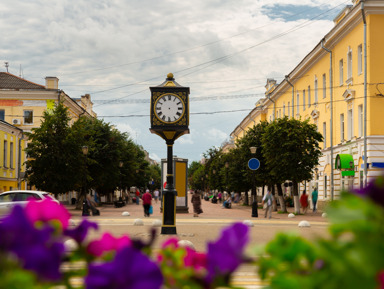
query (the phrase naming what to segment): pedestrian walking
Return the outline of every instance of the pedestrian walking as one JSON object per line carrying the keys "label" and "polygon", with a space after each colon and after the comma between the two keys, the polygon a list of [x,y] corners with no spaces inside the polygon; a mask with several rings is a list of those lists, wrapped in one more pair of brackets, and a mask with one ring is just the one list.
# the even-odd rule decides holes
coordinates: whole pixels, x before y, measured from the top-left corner
{"label": "pedestrian walking", "polygon": [[316,212],[317,210],[317,206],[318,194],[317,187],[314,187],[314,189],[312,193],[312,198],[313,208],[313,212]]}
{"label": "pedestrian walking", "polygon": [[271,193],[272,192],[268,190],[266,194],[264,196],[262,200],[262,204],[264,209],[265,209],[265,217],[266,219],[268,214],[269,215],[269,219],[273,218],[272,217],[272,211],[273,197]]}
{"label": "pedestrian walking", "polygon": [[136,194],[135,192],[136,198],[136,204],[139,205],[140,196],[140,192],[139,189],[136,189]]}
{"label": "pedestrian walking", "polygon": [[203,212],[201,208],[201,201],[200,194],[196,191],[192,194],[191,201],[192,205],[193,203],[194,217],[199,217],[197,216]]}
{"label": "pedestrian walking", "polygon": [[220,191],[217,196],[217,198],[220,204],[222,201],[222,194]]}
{"label": "pedestrian walking", "polygon": [[306,190],[303,190],[303,192],[300,198],[300,202],[301,206],[303,209],[303,214],[305,214],[307,210],[308,206],[308,195],[306,194]]}
{"label": "pedestrian walking", "polygon": [[144,216],[149,218],[150,214],[149,210],[151,205],[152,197],[148,189],[147,189],[145,193],[143,194],[142,199],[143,206],[144,210]]}
{"label": "pedestrian walking", "polygon": [[86,199],[87,204],[88,208],[90,208],[92,212],[92,214],[93,216],[100,215],[100,211],[95,207],[97,206],[96,202],[92,199],[91,195],[87,194]]}
{"label": "pedestrian walking", "polygon": [[159,190],[157,189],[155,189],[154,193],[154,197],[155,203],[157,203],[159,198]]}

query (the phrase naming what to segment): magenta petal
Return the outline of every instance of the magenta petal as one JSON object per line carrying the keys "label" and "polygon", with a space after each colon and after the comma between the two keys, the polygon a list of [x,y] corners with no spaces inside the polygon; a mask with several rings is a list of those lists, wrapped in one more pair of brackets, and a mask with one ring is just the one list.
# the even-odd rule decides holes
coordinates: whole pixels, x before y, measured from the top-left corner
{"label": "magenta petal", "polygon": [[28,202],[25,209],[27,215],[29,219],[33,222],[40,221],[44,222],[48,222],[52,220],[57,220],[61,223],[63,228],[66,229],[69,223],[70,215],[66,208],[64,206],[57,203],[49,199],[45,199],[42,201],[37,201],[33,200]]}

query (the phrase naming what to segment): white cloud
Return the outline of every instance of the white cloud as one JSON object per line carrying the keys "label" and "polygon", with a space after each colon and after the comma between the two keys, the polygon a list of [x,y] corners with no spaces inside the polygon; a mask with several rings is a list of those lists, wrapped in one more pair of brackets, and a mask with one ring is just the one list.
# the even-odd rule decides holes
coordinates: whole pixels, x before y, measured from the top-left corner
{"label": "white cloud", "polygon": [[[150,94],[149,87],[161,84],[169,72],[173,72],[177,82],[191,88],[191,99],[204,96],[257,94],[263,96],[266,77],[274,77],[279,81],[290,72],[333,26],[331,14],[326,20],[309,20],[305,13],[296,20],[285,21],[282,17],[274,19],[265,8],[277,5],[282,9],[288,4],[292,5],[281,15],[292,15],[308,8],[324,9],[345,2],[341,0],[278,0],[273,2],[265,0],[197,0],[192,2],[171,0],[157,1],[150,0],[114,1],[103,0],[97,1],[75,0],[51,1],[45,0],[27,1],[3,0],[0,5],[0,25],[2,32],[0,51],[0,64],[7,60],[10,64],[9,71],[18,76],[20,64],[26,79],[44,85],[44,76],[56,76],[60,78],[59,87],[74,98],[89,92],[95,105],[94,110],[123,132],[128,132],[133,140],[144,147],[152,155],[164,157],[166,153],[164,141],[149,132],[149,103],[99,103],[98,100],[133,99],[149,100]],[[190,101],[190,124],[191,134],[183,136],[175,142],[175,152],[191,160],[199,160],[201,154],[211,147],[220,145],[249,111],[214,114],[194,114],[200,112],[231,111],[241,109],[252,109],[258,97],[210,101]],[[300,29],[271,41],[274,36],[295,27],[304,21],[309,21]],[[335,15],[341,10],[341,6],[331,12]],[[0,71],[6,71],[2,65]]]}

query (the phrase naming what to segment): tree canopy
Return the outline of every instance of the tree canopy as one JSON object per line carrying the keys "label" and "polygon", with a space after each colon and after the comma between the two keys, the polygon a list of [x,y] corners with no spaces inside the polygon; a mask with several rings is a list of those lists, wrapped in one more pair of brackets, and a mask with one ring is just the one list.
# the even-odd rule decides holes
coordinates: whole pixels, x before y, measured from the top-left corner
{"label": "tree canopy", "polygon": [[[52,112],[45,112],[41,126],[33,129],[31,133],[27,134],[29,141],[26,151],[29,158],[26,163],[27,168],[25,177],[28,183],[39,189],[54,193],[55,195],[74,190],[80,191],[84,187],[95,190],[101,195],[109,194],[118,188],[127,189],[132,186],[148,187],[151,179],[159,186],[160,180],[160,168],[155,165],[150,166],[148,161],[146,161],[143,149],[132,141],[127,133],[122,133],[108,123],[94,118],[80,117],[71,127],[67,109],[60,102]],[[82,151],[83,146],[88,146],[88,152],[85,156]]]}

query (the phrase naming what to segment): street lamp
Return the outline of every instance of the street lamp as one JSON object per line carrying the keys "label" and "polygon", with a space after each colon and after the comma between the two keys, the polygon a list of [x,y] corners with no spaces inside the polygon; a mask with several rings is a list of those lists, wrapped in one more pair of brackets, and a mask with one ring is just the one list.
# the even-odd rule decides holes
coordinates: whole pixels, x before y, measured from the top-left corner
{"label": "street lamp", "polygon": [[121,161],[119,162],[120,174],[120,196],[122,202],[122,176],[121,169],[123,166],[123,162]]}
{"label": "street lamp", "polygon": [[[255,173],[255,171],[257,170],[253,169],[252,170],[252,189],[251,193],[252,197],[252,217],[258,217],[258,209],[257,207],[258,205],[256,193]],[[250,147],[250,151],[252,155],[256,154],[257,148],[258,147]]]}
{"label": "street lamp", "polygon": [[82,146],[82,152],[85,158],[84,174],[83,189],[83,197],[84,195],[83,205],[82,216],[89,216],[89,209],[87,203],[86,197],[87,193],[87,162],[88,146]]}
{"label": "street lamp", "polygon": [[229,162],[225,162],[226,174],[226,191],[228,194],[228,174]]}

